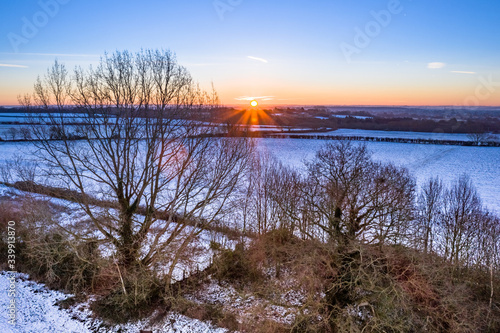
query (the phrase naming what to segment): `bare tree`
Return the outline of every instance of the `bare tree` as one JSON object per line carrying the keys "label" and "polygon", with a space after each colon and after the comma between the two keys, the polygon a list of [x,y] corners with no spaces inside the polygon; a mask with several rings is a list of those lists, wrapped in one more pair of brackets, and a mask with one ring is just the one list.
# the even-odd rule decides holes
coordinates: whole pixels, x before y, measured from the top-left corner
{"label": "bare tree", "polygon": [[441,241],[442,251],[445,257],[455,266],[466,265],[473,254],[473,250],[477,243],[477,236],[482,213],[482,209],[481,202],[476,189],[468,176],[462,174],[449,189],[445,191],[443,203],[443,216],[441,220]]}
{"label": "bare tree", "polygon": [[24,126],[20,128],[19,131],[22,138],[27,141],[32,139],[31,130],[29,127]]}
{"label": "bare tree", "polygon": [[358,238],[377,239],[382,242],[399,222],[405,221],[412,210],[414,183],[407,170],[373,162],[365,145],[358,145],[350,141],[338,141],[327,145],[317,153],[316,158],[313,162],[308,164],[309,174],[306,187],[304,187],[305,205],[311,209],[317,226],[326,233],[327,238],[336,242],[345,243]]}
{"label": "bare tree", "polygon": [[[158,262],[167,261],[166,277],[170,279],[181,257],[181,253],[201,230],[220,217],[232,196],[247,165],[251,144],[248,140],[229,138],[208,138],[212,127],[199,125],[191,115],[205,113],[217,100],[216,94],[206,93],[197,86],[186,69],[179,65],[171,52],[146,50],[135,54],[124,51],[104,56],[96,68],[85,69],[77,68],[71,77],[65,67],[57,61],[44,77],[37,80],[33,96],[34,106],[26,96],[23,100],[26,107],[46,112],[57,111],[47,117],[42,115],[36,123],[49,126],[31,126],[36,139],[35,143],[50,171],[47,176],[55,182],[79,193],[78,202],[102,237],[114,246],[122,266],[128,269],[137,265],[156,267]],[[98,197],[113,202],[112,209],[97,209],[94,198]],[[84,140],[73,140],[77,136]]]}
{"label": "bare tree", "polygon": [[480,133],[471,133],[467,134],[468,139],[474,143],[476,145],[480,145],[489,139],[489,134],[487,133],[482,132]]}
{"label": "bare tree", "polygon": [[418,209],[418,227],[417,234],[421,237],[424,248],[424,252],[426,253],[433,250],[433,238],[435,229],[442,215],[443,186],[442,181],[438,178],[433,178],[424,184],[418,197],[417,207]]}
{"label": "bare tree", "polygon": [[17,137],[18,132],[17,128],[13,127],[10,127],[7,131],[7,135],[9,136],[11,140],[15,140]]}
{"label": "bare tree", "polygon": [[251,170],[249,174],[249,181],[251,185],[249,194],[246,199],[250,204],[250,216],[253,218],[256,230],[259,234],[263,234],[268,231],[276,228],[278,222],[274,207],[274,203],[270,197],[271,194],[269,185],[271,169],[272,168],[269,162],[270,156],[259,154],[253,162]]}
{"label": "bare tree", "polygon": [[37,162],[33,160],[29,160],[23,155],[19,154],[15,154],[12,158],[0,164],[0,181],[11,186],[12,184],[22,186],[23,190],[30,192],[34,191],[33,186],[39,178],[38,175],[39,175],[40,167]]}
{"label": "bare tree", "polygon": [[289,200],[294,200],[298,203],[300,199],[299,191],[294,193],[295,184],[289,180],[290,174],[285,167],[277,160],[268,154],[256,154],[251,169],[248,175],[248,189],[247,194],[244,199],[245,203],[243,207],[247,210],[247,217],[254,221],[253,226],[255,230],[259,234],[263,234],[271,230],[279,228],[286,228],[293,232],[294,228],[294,222],[289,220],[291,215],[287,212]]}
{"label": "bare tree", "polygon": [[500,218],[487,211],[483,211],[482,215],[479,216],[479,220],[475,250],[476,252],[474,256],[476,267],[475,265],[476,270],[484,273],[489,276],[489,285],[490,289],[489,302],[490,313],[493,307],[493,299],[496,291],[495,288],[495,284],[498,280],[498,274],[496,274],[500,268]]}
{"label": "bare tree", "polygon": [[303,191],[304,180],[300,173],[296,170],[289,168],[278,162],[274,162],[267,186],[270,186],[271,200],[276,204],[276,213],[279,218],[281,228],[287,229],[293,234],[297,233],[304,238],[313,238],[311,228],[312,224],[308,219],[308,215],[305,206]]}

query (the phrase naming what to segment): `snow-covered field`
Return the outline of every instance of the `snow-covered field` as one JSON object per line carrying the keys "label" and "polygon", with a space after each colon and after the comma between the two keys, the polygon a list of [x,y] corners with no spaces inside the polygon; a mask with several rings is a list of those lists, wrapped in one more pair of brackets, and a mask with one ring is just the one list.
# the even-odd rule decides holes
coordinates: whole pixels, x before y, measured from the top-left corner
{"label": "snow-covered field", "polygon": [[[444,182],[450,182],[456,179],[460,174],[468,174],[474,182],[485,205],[490,209],[500,213],[500,148],[492,147],[457,146],[435,145],[425,145],[402,143],[378,142],[366,142],[368,148],[373,154],[374,159],[384,162],[390,162],[400,166],[408,168],[417,179],[417,184],[421,184],[431,177],[439,176]],[[313,159],[315,152],[326,143],[321,140],[293,139],[267,139],[258,139],[259,150],[271,153],[288,165],[303,167],[302,161]],[[6,142],[0,142],[0,164],[4,161],[12,160],[16,154],[21,154],[26,157],[35,149],[27,142],[10,143]]]}
{"label": "snow-covered field", "polygon": [[[408,168],[417,180],[417,184],[421,185],[430,178],[438,176],[446,183],[453,182],[460,174],[468,174],[477,188],[484,204],[490,209],[500,213],[500,148],[492,147],[477,147],[407,144],[408,143],[366,142],[367,147],[373,154],[373,158],[378,161],[395,163],[393,164]],[[258,140],[259,150],[270,153],[280,159],[284,164],[301,168],[305,167],[301,161],[313,159],[316,151],[326,142],[320,140],[294,139],[271,139],[267,138]]]}
{"label": "snow-covered field", "polygon": [[8,316],[8,309],[11,299],[8,294],[10,273],[0,272],[0,332],[5,333],[75,333],[96,332],[100,333],[111,332],[136,333],[142,330],[149,330],[153,332],[178,333],[222,333],[228,330],[214,327],[210,324],[176,314],[170,314],[158,323],[153,323],[148,319],[132,323],[110,327],[105,327],[101,321],[93,319],[86,303],[78,304],[67,310],[61,309],[56,303],[71,296],[57,291],[49,290],[42,284],[29,281],[27,276],[23,274],[16,274],[16,324],[9,323]]}
{"label": "snow-covered field", "polygon": [[[319,132],[309,133],[318,136],[351,136],[362,137],[385,138],[414,139],[442,140],[459,141],[471,141],[467,134],[457,133],[422,132],[387,131],[375,130],[347,129],[338,129],[338,130],[326,132]],[[496,135],[492,134],[491,137],[500,140],[500,135]]]}
{"label": "snow-covered field", "polygon": [[[0,112],[0,122],[13,122],[24,123],[30,121],[30,117],[24,113],[10,113]],[[80,121],[85,119],[81,114],[75,113],[65,113],[64,115],[65,119],[70,119],[73,121]],[[36,113],[33,118],[35,121],[41,117],[49,117],[49,113]],[[61,115],[58,113],[51,113],[52,116],[57,115]]]}
{"label": "snow-covered field", "polygon": [[[468,174],[474,182],[485,205],[490,209],[500,213],[500,148],[492,147],[474,147],[408,144],[383,142],[366,142],[367,146],[372,152],[375,159],[384,162],[391,162],[400,166],[407,167],[415,176],[419,185],[431,177],[437,176],[449,183],[462,174]],[[259,150],[268,151],[287,164],[303,167],[302,160],[312,158],[317,150],[326,143],[320,140],[282,139],[267,139],[259,139]],[[328,135],[414,139],[424,139],[470,141],[466,134],[432,133],[340,129],[335,131],[313,134],[318,135]],[[17,154],[27,158],[34,151],[34,147],[28,142],[11,143],[7,142],[0,142],[0,165],[5,161],[13,160]],[[0,121],[22,121],[26,119],[23,114],[0,113]],[[0,132],[7,129],[10,125],[0,125]],[[259,129],[269,129],[273,126],[260,126]],[[500,140],[500,135],[496,135],[496,139]],[[75,115],[75,119],[79,116]]]}

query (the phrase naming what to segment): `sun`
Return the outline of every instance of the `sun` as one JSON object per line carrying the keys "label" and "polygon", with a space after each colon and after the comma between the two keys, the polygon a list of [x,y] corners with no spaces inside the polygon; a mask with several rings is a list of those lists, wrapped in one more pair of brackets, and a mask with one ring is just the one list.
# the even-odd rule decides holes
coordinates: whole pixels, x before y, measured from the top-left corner
{"label": "sun", "polygon": [[253,108],[254,107],[258,106],[258,102],[256,100],[253,100],[253,102],[252,100],[250,104]]}

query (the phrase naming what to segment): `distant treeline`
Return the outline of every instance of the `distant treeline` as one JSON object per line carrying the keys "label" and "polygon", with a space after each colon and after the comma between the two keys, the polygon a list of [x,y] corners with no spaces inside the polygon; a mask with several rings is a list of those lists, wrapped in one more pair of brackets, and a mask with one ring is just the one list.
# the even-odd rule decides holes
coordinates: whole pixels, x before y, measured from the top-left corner
{"label": "distant treeline", "polygon": [[267,134],[263,136],[268,138],[295,139],[304,139],[327,140],[337,140],[379,142],[406,143],[419,144],[453,145],[462,146],[477,146],[496,147],[500,147],[500,142],[488,141],[475,142],[471,141],[447,140],[426,139],[416,138],[398,138],[376,137],[352,136],[325,135],[303,134],[286,134],[278,133],[276,134]]}
{"label": "distant treeline", "polygon": [[[475,114],[471,111],[458,113],[458,111],[426,110],[418,113],[418,118],[412,117],[417,114],[415,110],[404,111],[399,109],[396,111],[389,108],[387,112],[381,111],[376,112],[362,111],[341,111],[331,112],[326,109],[284,108],[265,109],[259,111],[222,107],[188,113],[190,118],[201,121],[214,121],[220,123],[247,125],[270,125],[279,126],[285,129],[295,128],[330,129],[337,129],[342,128],[353,129],[393,131],[420,132],[449,133],[500,133],[500,112],[488,111],[479,111]],[[23,108],[4,109],[0,107],[1,112],[23,112]],[[4,120],[3,125],[12,124],[20,125],[25,123]],[[76,113],[83,112],[75,107],[71,112]],[[177,118],[176,113],[172,118]]]}
{"label": "distant treeline", "polygon": [[386,113],[380,114],[363,111],[358,112],[346,111],[340,111],[332,113],[321,109],[306,110],[302,109],[276,109],[270,112],[270,116],[277,124],[282,125],[296,127],[328,128],[339,129],[337,128],[372,130],[422,132],[461,133],[500,133],[500,112],[498,117],[489,116],[479,117],[473,117],[469,114],[464,114],[464,117],[457,119],[456,117],[446,118],[444,113],[442,119],[435,119],[435,115],[430,110],[427,117],[420,113],[420,118],[413,118],[405,115],[401,116],[390,115]]}

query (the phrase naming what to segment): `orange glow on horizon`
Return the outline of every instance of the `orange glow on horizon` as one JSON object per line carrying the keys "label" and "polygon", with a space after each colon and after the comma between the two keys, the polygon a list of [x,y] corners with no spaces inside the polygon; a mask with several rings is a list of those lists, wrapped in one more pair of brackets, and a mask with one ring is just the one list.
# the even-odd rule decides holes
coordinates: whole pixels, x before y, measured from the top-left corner
{"label": "orange glow on horizon", "polygon": [[[430,83],[424,80],[409,80],[405,82],[393,81],[378,84],[354,81],[344,84],[334,83],[312,82],[307,85],[302,83],[275,81],[260,83],[257,88],[252,90],[252,96],[271,96],[265,101],[259,100],[259,107],[266,108],[272,105],[323,105],[327,106],[332,105],[358,106],[362,105],[387,106],[391,105],[398,106],[468,106],[471,98],[478,102],[479,106],[491,107],[500,106],[500,94],[495,92],[488,94],[488,90],[483,88],[479,91],[486,97],[474,98],[478,85],[474,82],[444,82],[436,81]],[[240,100],[240,96],[247,96],[247,92],[253,87],[242,87],[235,85],[221,85],[219,94],[222,104],[244,106],[251,101]]]}
{"label": "orange glow on horizon", "polygon": [[[359,92],[345,89],[328,91],[321,89],[314,91],[297,92],[293,91],[277,91],[274,95],[280,97],[275,99],[267,101],[265,106],[284,105],[308,105],[312,106],[316,105],[329,106],[337,105],[350,106],[449,106],[464,107],[471,106],[494,107],[500,107],[500,95],[491,94],[488,99],[483,99],[475,98],[474,89],[471,94],[467,89],[455,90],[434,90],[422,88],[410,90],[402,89],[392,92],[376,90]],[[233,105],[244,106],[249,104],[235,101],[234,97],[229,95],[223,94],[221,100],[224,105]],[[467,101],[471,98],[477,101],[479,105],[471,105]]]}
{"label": "orange glow on horizon", "polygon": [[[226,105],[245,106],[253,108],[265,108],[277,105],[308,105],[312,106],[317,105],[331,106],[335,105],[352,106],[452,106],[458,107],[467,106],[474,106],[467,102],[471,99],[480,102],[478,106],[491,107],[500,107],[500,94],[493,93],[485,99],[475,98],[475,86],[465,87],[440,88],[435,86],[425,87],[391,87],[387,89],[383,87],[361,87],[357,89],[338,86],[328,87],[318,86],[299,89],[293,86],[278,86],[272,89],[266,89],[259,93],[276,97],[261,104],[257,100],[237,102],[235,98],[242,95],[240,91],[233,88],[225,89],[220,89],[221,104]],[[18,86],[12,87],[5,85],[0,85],[0,105],[11,106],[20,105],[16,97],[31,91]]]}

